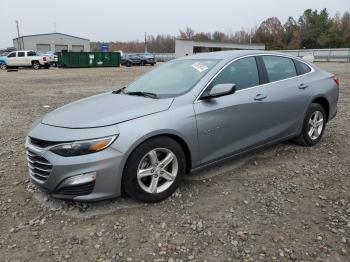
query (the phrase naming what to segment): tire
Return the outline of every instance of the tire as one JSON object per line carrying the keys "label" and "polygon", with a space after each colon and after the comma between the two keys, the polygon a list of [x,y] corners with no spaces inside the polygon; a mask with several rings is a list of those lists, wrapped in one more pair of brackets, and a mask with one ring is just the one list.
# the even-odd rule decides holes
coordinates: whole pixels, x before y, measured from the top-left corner
{"label": "tire", "polygon": [[129,61],[127,62],[126,63],[126,67],[131,67],[131,63]]}
{"label": "tire", "polygon": [[36,70],[40,69],[40,63],[38,61],[34,61],[32,64],[33,69]]}
{"label": "tire", "polygon": [[[186,169],[186,162],[185,155],[181,147],[177,142],[170,138],[165,136],[161,136],[149,140],[141,144],[133,151],[128,160],[124,169],[122,184],[123,190],[131,197],[139,201],[151,203],[157,202],[165,199],[172,195],[178,187],[184,177]],[[172,162],[161,162],[167,158]],[[143,173],[139,171],[143,169]]]}
{"label": "tire", "polygon": [[[316,103],[312,103],[309,107],[308,109],[304,120],[301,134],[296,138],[296,142],[301,145],[304,146],[313,146],[317,144],[321,139],[323,135],[326,125],[327,117],[326,113],[324,109],[321,105]],[[318,115],[318,124],[315,125],[315,117],[317,117]],[[312,132],[312,127],[314,128],[314,132]],[[319,119],[322,118],[322,121]],[[313,122],[313,124],[310,123]]]}
{"label": "tire", "polygon": [[1,70],[6,70],[7,69],[7,65],[5,64],[1,64],[0,67]]}

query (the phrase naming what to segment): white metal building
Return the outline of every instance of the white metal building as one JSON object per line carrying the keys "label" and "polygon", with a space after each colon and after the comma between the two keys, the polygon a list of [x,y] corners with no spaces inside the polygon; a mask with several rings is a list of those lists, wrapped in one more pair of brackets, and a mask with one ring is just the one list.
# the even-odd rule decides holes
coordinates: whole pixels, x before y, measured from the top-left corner
{"label": "white metal building", "polygon": [[182,57],[188,55],[190,55],[201,52],[211,52],[215,51],[234,50],[250,49],[259,50],[265,50],[265,45],[257,43],[248,44],[232,43],[227,43],[211,41],[196,41],[184,39],[176,39],[175,44],[175,54],[176,58]]}
{"label": "white metal building", "polygon": [[51,51],[56,52],[60,52],[63,50],[78,52],[90,52],[90,40],[88,39],[78,37],[60,33],[49,33],[47,34],[42,34],[22,36],[18,38],[13,39],[14,47],[18,50],[31,50],[45,52]]}

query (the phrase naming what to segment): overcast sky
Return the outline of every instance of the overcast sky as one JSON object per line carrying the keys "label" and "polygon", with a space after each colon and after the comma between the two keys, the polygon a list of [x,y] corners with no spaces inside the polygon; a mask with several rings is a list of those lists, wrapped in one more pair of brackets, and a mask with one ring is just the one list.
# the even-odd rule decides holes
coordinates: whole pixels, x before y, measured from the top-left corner
{"label": "overcast sky", "polygon": [[243,28],[248,29],[260,24],[266,17],[277,16],[283,23],[290,15],[297,19],[306,8],[317,9],[327,8],[332,16],[338,11],[342,13],[350,8],[350,0],[242,0],[238,1],[230,0],[127,0],[123,1],[109,0],[1,0],[0,29],[0,48],[12,46],[12,39],[17,36],[15,22],[16,18],[20,23],[20,31],[22,35],[46,33],[54,32],[54,23],[58,32],[69,34],[89,39],[93,41],[109,41],[142,40],[145,31],[151,34],[166,34],[177,35],[179,30],[184,28],[188,25],[196,31],[211,32],[218,30],[225,32],[234,32]]}

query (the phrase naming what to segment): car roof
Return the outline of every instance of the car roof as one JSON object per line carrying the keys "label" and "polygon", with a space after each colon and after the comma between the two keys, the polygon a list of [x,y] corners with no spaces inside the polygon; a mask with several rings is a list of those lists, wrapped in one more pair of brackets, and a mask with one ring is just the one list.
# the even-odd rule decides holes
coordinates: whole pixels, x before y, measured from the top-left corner
{"label": "car roof", "polygon": [[243,57],[241,56],[254,55],[265,54],[265,55],[269,54],[274,55],[280,55],[288,57],[294,57],[283,53],[270,51],[260,50],[232,50],[230,51],[223,51],[204,53],[199,53],[194,55],[182,57],[183,58],[179,58],[179,60],[192,59],[213,59],[228,60],[232,60],[236,58]]}

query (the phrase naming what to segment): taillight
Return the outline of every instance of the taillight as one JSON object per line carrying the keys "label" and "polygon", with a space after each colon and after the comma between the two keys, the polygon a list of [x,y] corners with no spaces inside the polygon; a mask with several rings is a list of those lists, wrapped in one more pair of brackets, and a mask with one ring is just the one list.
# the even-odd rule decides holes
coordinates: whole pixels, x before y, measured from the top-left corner
{"label": "taillight", "polygon": [[44,55],[43,60],[44,61],[46,61],[46,57]]}
{"label": "taillight", "polygon": [[334,76],[333,75],[333,79],[338,87],[339,87],[340,83],[339,79]]}

